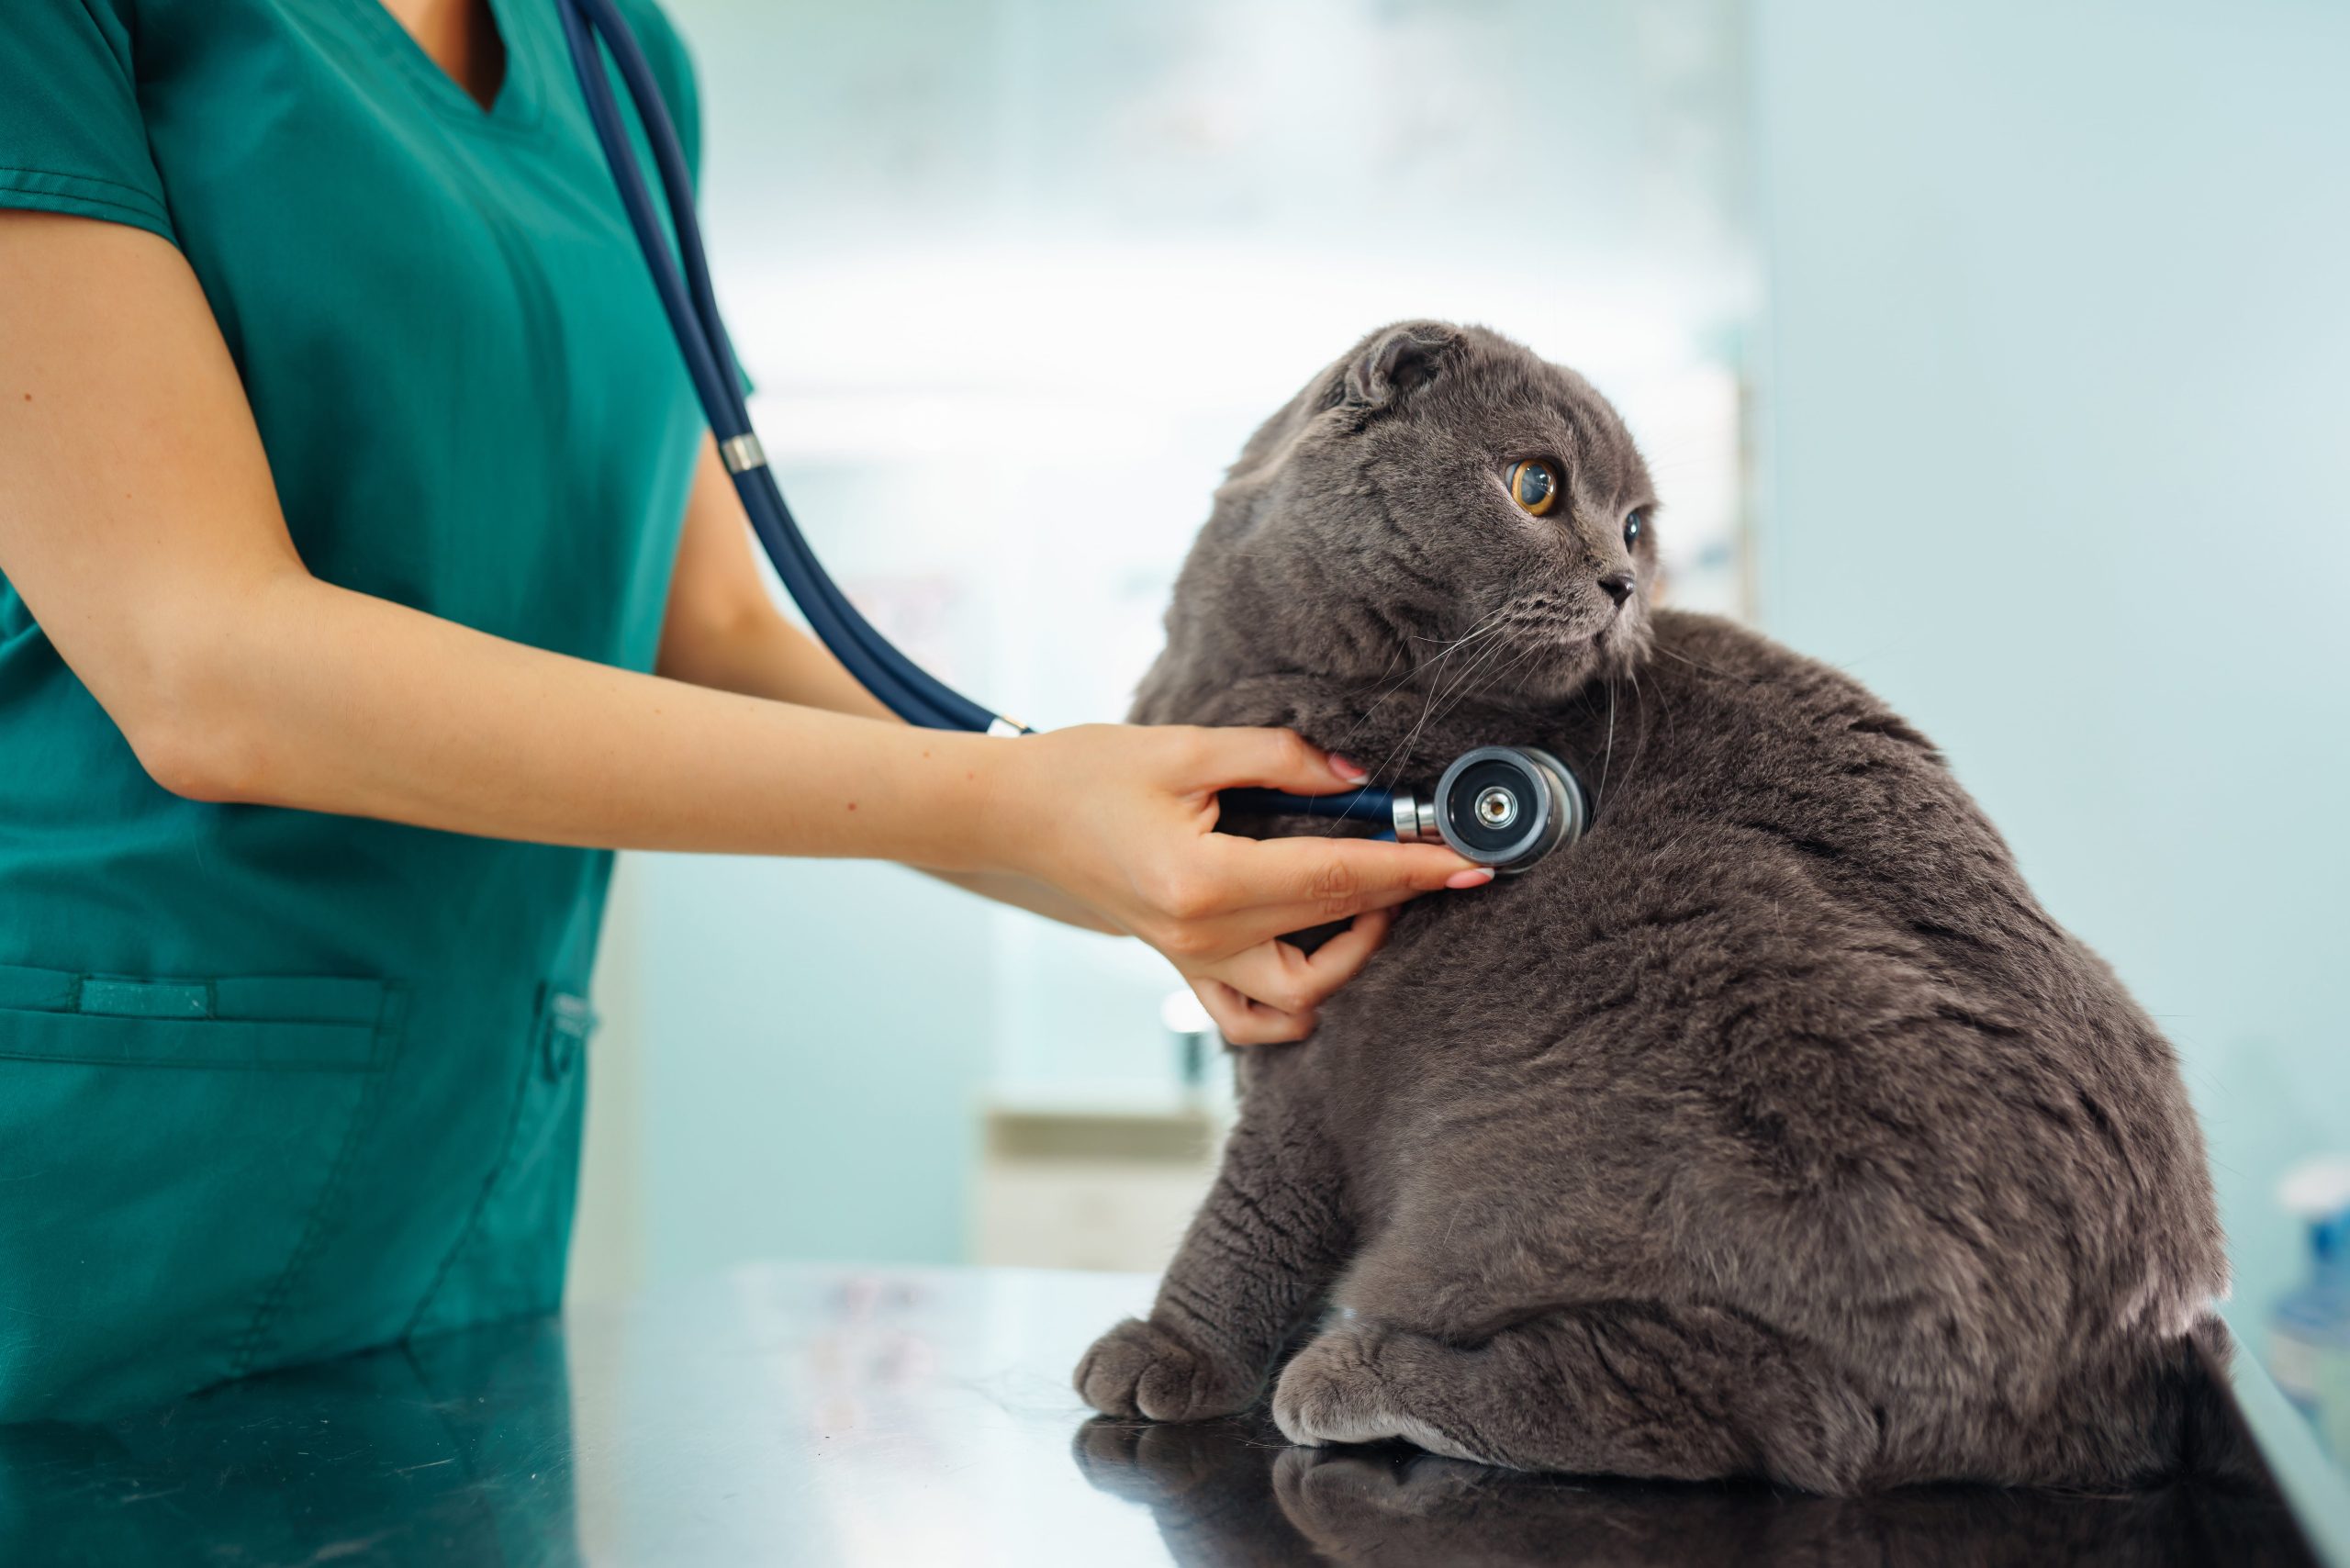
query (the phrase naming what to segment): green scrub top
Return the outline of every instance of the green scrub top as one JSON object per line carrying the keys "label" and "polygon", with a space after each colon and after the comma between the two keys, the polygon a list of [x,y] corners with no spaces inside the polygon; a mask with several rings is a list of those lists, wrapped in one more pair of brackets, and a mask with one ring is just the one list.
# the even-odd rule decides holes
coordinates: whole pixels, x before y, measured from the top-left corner
{"label": "green scrub top", "polygon": [[[285,809],[185,801],[158,788],[6,580],[0,578],[0,1419],[95,1417],[237,1375],[555,1305],[574,1202],[590,1011],[585,995],[610,857]],[[129,224],[175,244],[198,277],[242,377],[294,543],[316,577],[507,638],[638,670],[651,666],[699,430],[683,372],[581,105],[552,0],[493,0],[509,62],[487,111],[441,72],[376,0],[9,0],[0,54],[0,203]],[[652,0],[623,0],[691,152],[698,114],[688,60]]]}

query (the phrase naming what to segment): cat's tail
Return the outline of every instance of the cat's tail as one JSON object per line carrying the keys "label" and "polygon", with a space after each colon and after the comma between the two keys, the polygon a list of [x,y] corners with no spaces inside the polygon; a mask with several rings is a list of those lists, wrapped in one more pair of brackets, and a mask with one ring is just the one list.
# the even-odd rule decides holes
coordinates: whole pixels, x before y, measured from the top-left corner
{"label": "cat's tail", "polygon": [[2175,1463],[2164,1479],[2210,1483],[2228,1487],[2257,1488],[2267,1485],[2266,1466],[2235,1405],[2230,1370],[2235,1357],[2249,1355],[2215,1315],[2205,1316],[2172,1345],[2155,1380],[2159,1428],[2175,1434]]}
{"label": "cat's tail", "polygon": [[[2151,1494],[2176,1485],[2255,1490],[2265,1483],[2263,1463],[2235,1408],[2228,1367],[2240,1350],[2216,1316],[2205,1316],[2175,1336],[2128,1335],[2108,1348],[2103,1357],[2083,1357],[2041,1414],[2022,1421],[1988,1423],[1969,1448],[1982,1479],[2101,1496],[2119,1491]],[[1906,1479],[1929,1479],[1923,1472]]]}

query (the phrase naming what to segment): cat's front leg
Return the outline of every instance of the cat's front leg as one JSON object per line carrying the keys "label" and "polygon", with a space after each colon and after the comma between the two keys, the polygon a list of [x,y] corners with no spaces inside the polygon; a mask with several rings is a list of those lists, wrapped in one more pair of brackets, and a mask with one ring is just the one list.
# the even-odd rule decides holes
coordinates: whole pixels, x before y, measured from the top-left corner
{"label": "cat's front leg", "polygon": [[1294,1059],[1287,1072],[1264,1071],[1248,1092],[1214,1189],[1195,1215],[1147,1319],[1128,1319],[1102,1337],[1081,1360],[1074,1382],[1088,1404],[1106,1414],[1164,1420],[1198,1420],[1247,1409],[1260,1394],[1276,1361],[1320,1302],[1344,1260],[1350,1236],[1338,1166],[1311,1105],[1295,1087]]}

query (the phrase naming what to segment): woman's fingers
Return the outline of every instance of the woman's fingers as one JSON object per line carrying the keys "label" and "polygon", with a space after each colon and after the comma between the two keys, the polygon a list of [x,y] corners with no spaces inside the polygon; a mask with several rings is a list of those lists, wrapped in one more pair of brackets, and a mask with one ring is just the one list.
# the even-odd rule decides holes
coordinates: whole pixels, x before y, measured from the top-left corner
{"label": "woman's fingers", "polygon": [[1374,908],[1357,914],[1347,929],[1327,939],[1309,956],[1292,945],[1276,942],[1267,946],[1280,949],[1297,959],[1292,973],[1301,974],[1308,988],[1309,1007],[1315,1007],[1355,977],[1384,942],[1394,919],[1391,910]]}
{"label": "woman's fingers", "polygon": [[1348,918],[1366,911],[1391,909],[1430,890],[1475,889],[1493,879],[1492,868],[1475,866],[1441,846],[1404,846],[1361,839],[1299,838],[1259,841],[1206,834],[1199,841],[1197,874],[1185,897],[1162,902],[1170,915],[1152,938],[1164,952],[1201,963],[1217,962],[1286,935]]}
{"label": "woman's fingers", "polygon": [[1311,956],[1287,942],[1267,941],[1210,968],[1202,977],[1221,982],[1250,1005],[1247,1014],[1248,1040],[1227,1036],[1236,1045],[1300,1038],[1311,1029],[1318,1005],[1355,976],[1384,940],[1393,918],[1386,909],[1359,913],[1349,927],[1323,944]]}
{"label": "woman's fingers", "polygon": [[[1333,919],[1321,903],[1298,903],[1251,910],[1216,923],[1213,928],[1219,941],[1216,951],[1232,952],[1256,947],[1264,942],[1331,924]],[[1365,896],[1355,914],[1392,911],[1422,894],[1416,890],[1400,888]]]}
{"label": "woman's fingers", "polygon": [[[1264,941],[1329,924],[1333,919],[1319,903],[1299,903],[1255,910],[1228,918],[1218,929],[1228,935],[1231,949],[1254,947]],[[1393,890],[1367,896],[1355,913],[1389,912],[1421,895],[1416,890]]]}
{"label": "woman's fingers", "polygon": [[1191,987],[1227,1043],[1238,1047],[1289,1043],[1305,1038],[1314,1025],[1313,1017],[1297,1018],[1255,1002],[1227,984],[1208,977],[1192,978]]}
{"label": "woman's fingers", "polygon": [[1364,784],[1367,775],[1360,766],[1342,756],[1325,753],[1290,730],[1257,728],[1200,728],[1189,732],[1195,748],[1190,767],[1198,786],[1216,790],[1253,786],[1308,794],[1328,794]]}
{"label": "woman's fingers", "polygon": [[1472,863],[1442,845],[1403,845],[1366,839],[1314,836],[1253,840],[1220,836],[1208,840],[1222,894],[1222,907],[1207,912],[1237,947],[1295,930],[1348,917],[1367,909],[1390,907],[1428,891],[1477,888],[1493,879],[1493,869]]}

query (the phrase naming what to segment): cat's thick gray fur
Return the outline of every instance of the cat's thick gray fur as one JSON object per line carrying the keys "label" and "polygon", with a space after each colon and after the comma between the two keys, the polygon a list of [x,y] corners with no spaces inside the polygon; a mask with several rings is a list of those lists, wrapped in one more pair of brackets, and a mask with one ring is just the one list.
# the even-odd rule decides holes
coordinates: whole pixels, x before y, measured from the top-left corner
{"label": "cat's thick gray fur", "polygon": [[[1425,781],[1472,745],[1535,745],[1564,757],[1597,792],[1588,836],[1521,877],[1406,905],[1383,952],[1325,1009],[1308,1043],[1238,1053],[1242,1106],[1220,1173],[1147,1318],[1114,1327],[1084,1358],[1078,1386],[1103,1412],[1182,1421],[1249,1406],[1278,1370],[1274,1418],[1300,1443],[1403,1438],[1441,1453],[1520,1468],[1686,1479],[1753,1473],[1828,1494],[1944,1477],[2095,1487],[2154,1478],[2177,1467],[2224,1258],[2200,1138],[2169,1046],[2102,962],[2041,910],[2005,846],[1928,740],[1851,679],[1729,622],[1653,608],[1653,530],[1627,553],[1625,518],[1654,504],[1648,472],[1617,413],[1580,377],[1485,330],[1413,321],[1373,334],[1316,378],[1248,442],[1181,575],[1137,722],[1288,725],[1375,768],[1378,782]],[[1508,498],[1508,464],[1535,455],[1561,465],[1570,503],[1536,519]],[[1640,586],[1619,610],[1598,579],[1630,566]]]}

